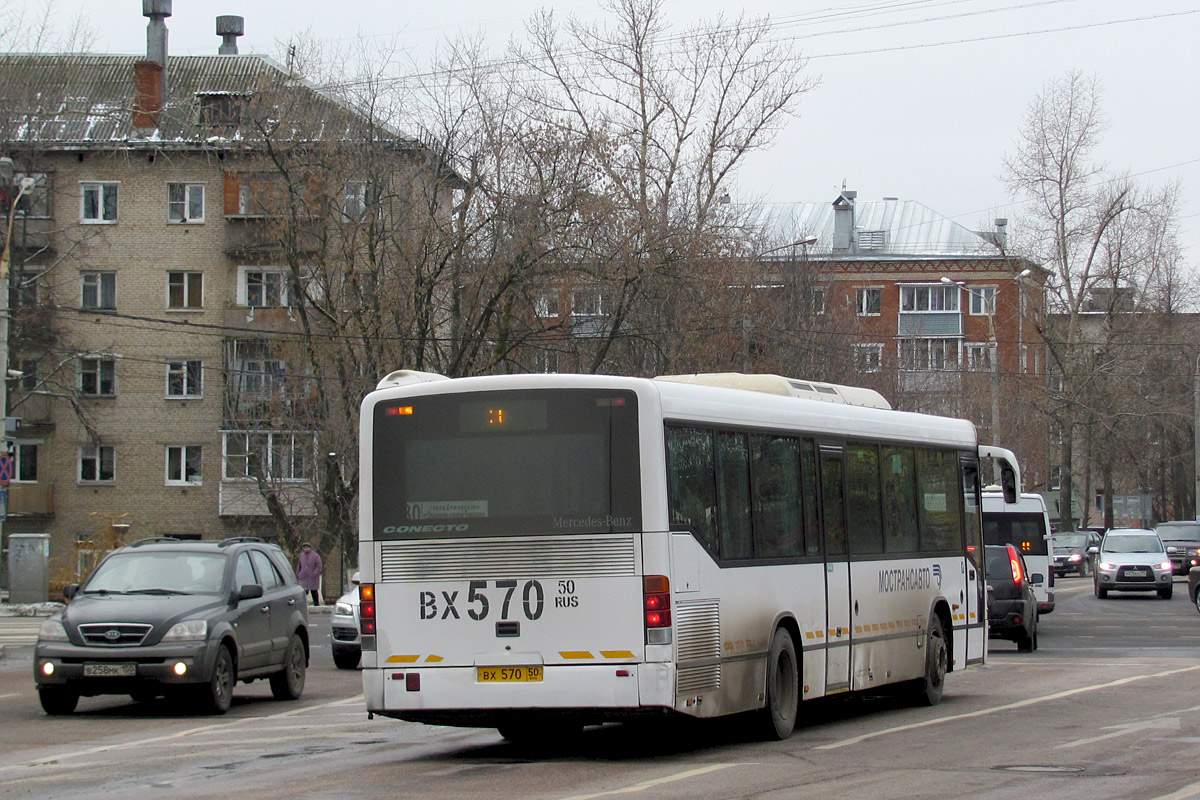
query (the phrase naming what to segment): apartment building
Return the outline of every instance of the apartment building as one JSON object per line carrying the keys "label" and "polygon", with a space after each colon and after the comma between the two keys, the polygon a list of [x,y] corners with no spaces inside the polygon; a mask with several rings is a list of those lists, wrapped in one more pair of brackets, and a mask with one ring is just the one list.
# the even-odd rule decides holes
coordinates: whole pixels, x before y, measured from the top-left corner
{"label": "apartment building", "polygon": [[880,390],[897,408],[970,418],[979,426],[981,439],[1003,444],[1015,450],[1025,463],[1028,489],[1046,480],[1046,425],[1034,411],[1045,379],[1046,364],[1038,326],[1044,321],[1044,268],[1007,250],[1007,221],[999,218],[991,231],[975,231],[915,201],[889,197],[874,201],[861,201],[854,190],[844,190],[831,201],[764,206],[751,217],[771,244],[760,258],[766,284],[782,285],[797,275],[808,276],[809,310],[828,319],[825,331],[835,331],[850,355],[853,368],[837,377]]}
{"label": "apartment building", "polygon": [[[419,144],[366,119],[267,57],[237,53],[240,17],[218,18],[226,39],[214,56],[167,56],[165,22],[171,2],[148,3],[148,56],[57,54],[0,56],[0,153],[12,173],[0,197],[11,271],[7,438],[14,462],[4,533],[50,533],[52,574],[61,582],[87,567],[100,540],[171,536],[212,538],[258,534],[294,546],[303,537],[325,548],[328,595],[340,593],[347,536],[331,536],[328,510],[321,505],[331,445],[319,437],[319,417],[299,413],[315,377],[296,361],[299,331],[297,267],[338,241],[336,228],[362,213],[368,182],[352,171],[325,171],[313,160],[297,175],[283,174],[279,154],[261,146],[268,134],[282,151],[344,147],[365,129],[410,164],[435,163]],[[296,192],[335,200],[294,220],[281,219],[275,199]]]}

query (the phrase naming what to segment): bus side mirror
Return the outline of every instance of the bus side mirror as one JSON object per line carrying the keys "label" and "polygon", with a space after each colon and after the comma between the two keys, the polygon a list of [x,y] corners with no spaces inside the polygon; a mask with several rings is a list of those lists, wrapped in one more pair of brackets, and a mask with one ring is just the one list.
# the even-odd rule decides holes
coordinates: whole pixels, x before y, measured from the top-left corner
{"label": "bus side mirror", "polygon": [[1018,490],[1015,469],[1005,460],[1000,460],[1000,476],[1001,486],[1005,503],[1012,504],[1018,502]]}

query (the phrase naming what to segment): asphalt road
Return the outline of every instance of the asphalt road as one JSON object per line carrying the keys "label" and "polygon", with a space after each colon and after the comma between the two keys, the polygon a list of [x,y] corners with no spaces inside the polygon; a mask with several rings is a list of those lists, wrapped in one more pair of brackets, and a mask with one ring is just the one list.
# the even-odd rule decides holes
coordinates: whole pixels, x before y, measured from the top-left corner
{"label": "asphalt road", "polygon": [[9,798],[272,798],[613,798],[967,798],[1183,800],[1200,797],[1200,614],[1188,603],[1181,580],[1170,602],[1147,596],[1092,597],[1090,580],[1066,578],[1056,586],[1058,608],[1042,620],[1039,651],[1025,655],[1008,642],[995,642],[987,666],[951,675],[944,701],[935,708],[913,708],[892,697],[858,697],[805,704],[802,724],[787,742],[758,742],[734,719],[694,725],[604,726],[549,751],[525,751],[502,740],[495,731],[428,727],[365,717],[357,673],[335,670],[328,653],[327,618],[316,618],[314,658],[303,699],[293,703],[273,701],[264,682],[238,687],[232,712],[222,717],[192,716],[163,702],[139,706],[122,697],[83,699],[76,715],[54,719],[42,714],[33,689],[31,659],[10,646],[0,669],[0,797]]}

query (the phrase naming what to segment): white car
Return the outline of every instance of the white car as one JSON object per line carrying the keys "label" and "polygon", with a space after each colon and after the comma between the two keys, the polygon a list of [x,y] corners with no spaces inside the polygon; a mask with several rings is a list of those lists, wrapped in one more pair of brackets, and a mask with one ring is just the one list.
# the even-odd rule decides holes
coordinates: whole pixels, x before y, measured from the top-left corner
{"label": "white car", "polygon": [[1094,552],[1096,557],[1094,585],[1096,598],[1105,598],[1109,590],[1132,591],[1157,591],[1160,598],[1171,599],[1173,568],[1162,542],[1154,530],[1127,528],[1108,530],[1098,547],[1090,548],[1089,553]]}
{"label": "white car", "polygon": [[361,658],[361,636],[359,624],[359,573],[355,572],[351,578],[352,589],[336,601],[331,617],[331,631],[332,653],[335,664],[339,669],[357,669]]}

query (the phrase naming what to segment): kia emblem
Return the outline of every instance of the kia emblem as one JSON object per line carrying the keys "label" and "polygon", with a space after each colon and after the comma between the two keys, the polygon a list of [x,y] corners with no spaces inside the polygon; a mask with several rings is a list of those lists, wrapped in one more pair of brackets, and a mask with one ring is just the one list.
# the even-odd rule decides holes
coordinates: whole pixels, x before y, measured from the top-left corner
{"label": "kia emblem", "polygon": [[121,638],[121,632],[116,629],[111,629],[106,631],[104,635],[105,639],[111,641],[115,641]]}

